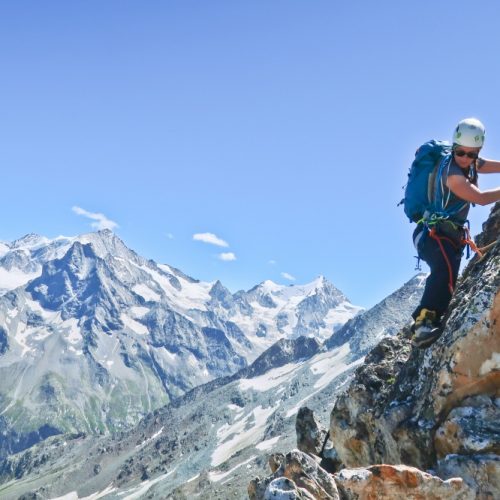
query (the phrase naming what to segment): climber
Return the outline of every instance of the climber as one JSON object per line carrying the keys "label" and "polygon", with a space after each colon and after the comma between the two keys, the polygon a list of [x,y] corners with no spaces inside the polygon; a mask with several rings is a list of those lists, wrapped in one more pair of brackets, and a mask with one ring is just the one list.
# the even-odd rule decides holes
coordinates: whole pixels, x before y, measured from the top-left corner
{"label": "climber", "polygon": [[[458,274],[464,247],[468,244],[474,247],[468,233],[467,220],[470,204],[488,205],[500,200],[500,187],[483,191],[478,189],[477,174],[500,173],[500,162],[482,158],[479,154],[484,142],[485,130],[483,124],[475,118],[468,118],[459,122],[453,134],[453,144],[443,143],[448,146],[441,150],[439,158],[431,176],[434,184],[433,199],[423,212],[419,220],[412,219],[418,223],[413,235],[413,241],[418,253],[418,257],[426,262],[430,268],[421,302],[413,314],[413,344],[422,348],[429,347],[441,334],[442,330],[440,321],[450,302]],[[438,144],[435,140],[425,146]],[[414,165],[419,155],[418,150]]]}

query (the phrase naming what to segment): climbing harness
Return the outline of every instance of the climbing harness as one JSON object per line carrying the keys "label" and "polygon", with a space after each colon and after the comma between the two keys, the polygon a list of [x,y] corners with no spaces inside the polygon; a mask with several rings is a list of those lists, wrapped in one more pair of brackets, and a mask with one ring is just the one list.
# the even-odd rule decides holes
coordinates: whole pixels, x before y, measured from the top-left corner
{"label": "climbing harness", "polygon": [[[452,266],[443,245],[444,240],[458,250],[465,245],[467,250],[467,259],[470,259],[470,249],[478,255],[479,259],[483,258],[485,248],[479,249],[470,235],[469,221],[466,221],[465,225],[461,226],[457,224],[445,217],[434,214],[429,219],[423,218],[416,223],[423,224],[428,236],[435,240],[439,247],[448,270],[449,279],[448,286],[450,293],[453,293],[455,285],[453,278],[453,273]],[[441,224],[449,224],[457,233],[462,232],[461,240],[455,240],[448,236],[439,234],[437,227]]]}
{"label": "climbing harness", "polygon": [[467,258],[471,257],[470,256],[470,249],[478,255],[479,259],[482,259],[484,255],[484,249],[479,248],[475,243],[470,235],[470,230],[469,223],[470,222],[466,221],[466,226],[464,226],[464,232],[463,243],[468,246],[467,247]]}

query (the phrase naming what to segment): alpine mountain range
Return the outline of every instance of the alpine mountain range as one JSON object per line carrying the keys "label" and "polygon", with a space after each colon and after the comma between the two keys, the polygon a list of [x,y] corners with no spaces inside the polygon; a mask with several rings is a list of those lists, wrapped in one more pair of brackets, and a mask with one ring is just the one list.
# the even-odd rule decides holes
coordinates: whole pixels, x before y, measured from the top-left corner
{"label": "alpine mountain range", "polygon": [[[174,267],[143,258],[126,246],[113,232],[106,230],[74,237],[47,238],[32,234],[10,243],[0,243],[0,452],[3,458],[30,447],[54,434],[86,433],[93,441],[84,448],[121,433],[150,442],[143,430],[150,425],[152,435],[166,428],[160,416],[168,414],[170,423],[181,422],[184,414],[196,411],[206,430],[205,447],[198,448],[184,474],[177,474],[177,487],[201,470],[204,461],[213,467],[229,464],[248,447],[266,439],[269,446],[282,427],[290,424],[302,401],[333,397],[367,352],[384,336],[395,334],[406,323],[422,292],[424,275],[418,275],[369,311],[351,304],[345,295],[322,276],[307,285],[282,286],[267,280],[248,291],[231,292],[218,281],[211,283],[195,280]],[[173,453],[178,468],[183,458]],[[171,428],[172,437],[182,430]],[[140,486],[141,474],[134,478]]]}

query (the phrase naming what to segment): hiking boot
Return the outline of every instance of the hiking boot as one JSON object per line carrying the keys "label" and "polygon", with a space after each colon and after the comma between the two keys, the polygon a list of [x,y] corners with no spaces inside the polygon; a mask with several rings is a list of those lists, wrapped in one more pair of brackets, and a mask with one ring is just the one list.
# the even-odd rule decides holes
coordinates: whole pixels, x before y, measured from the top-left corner
{"label": "hiking boot", "polygon": [[442,333],[442,329],[437,320],[437,316],[435,311],[430,310],[423,308],[418,315],[412,328],[414,333],[412,340],[413,345],[420,348],[426,348],[436,341]]}

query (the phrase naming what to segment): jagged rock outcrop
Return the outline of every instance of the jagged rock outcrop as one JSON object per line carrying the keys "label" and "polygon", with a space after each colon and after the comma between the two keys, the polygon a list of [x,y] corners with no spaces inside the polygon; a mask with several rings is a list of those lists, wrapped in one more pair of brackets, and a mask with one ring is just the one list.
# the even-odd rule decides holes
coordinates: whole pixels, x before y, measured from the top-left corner
{"label": "jagged rock outcrop", "polygon": [[[331,413],[330,436],[334,448],[331,453],[337,458],[336,482],[343,498],[440,498],[453,499],[478,498],[483,499],[500,498],[500,203],[496,204],[478,239],[479,246],[490,247],[482,259],[474,258],[462,275],[444,321],[445,326],[441,339],[424,351],[411,346],[409,327],[404,328],[397,336],[384,338],[367,356],[363,365],[358,368],[352,382],[345,393],[339,396]],[[309,422],[312,417],[304,414]]]}
{"label": "jagged rock outcrop", "polygon": [[[461,476],[481,495],[500,496],[500,469],[498,461],[490,456],[498,456],[500,439],[500,274],[500,246],[497,242],[482,259],[471,262],[459,283],[447,315],[445,329],[440,339],[428,349],[423,351],[412,348],[407,337],[407,329],[394,339],[386,339],[370,353],[364,366],[360,367],[348,391],[339,398],[331,415],[330,435],[339,456],[345,466],[353,467],[379,463],[404,463],[424,469],[437,467],[438,460],[442,460],[439,471],[444,479],[450,477],[450,471]],[[500,204],[496,205],[479,240],[484,244],[497,240],[500,216]],[[452,468],[449,456],[453,454],[462,456],[461,460],[454,459]],[[479,483],[474,478],[479,476],[489,478]],[[481,467],[488,470],[481,474]],[[467,473],[472,468],[475,473]]]}
{"label": "jagged rock outcrop", "polygon": [[290,500],[298,499],[317,500],[339,500],[340,496],[335,482],[332,476],[319,466],[317,462],[308,455],[298,450],[293,450],[284,457],[271,457],[272,468],[277,467],[272,476],[261,480],[257,478],[252,481],[248,488],[248,493],[251,500],[263,499]]}
{"label": "jagged rock outcrop", "polygon": [[[436,466],[438,460],[452,454],[471,456],[498,453],[500,438],[500,412],[498,396],[500,392],[500,246],[497,242],[482,259],[472,262],[460,281],[449,310],[443,335],[435,344],[425,351],[412,349],[404,331],[395,339],[385,339],[367,356],[365,365],[359,368],[355,378],[348,391],[339,398],[332,412],[330,434],[340,458],[346,467],[365,466],[375,463],[405,463],[424,469]],[[497,240],[500,205],[497,205],[485,226],[486,230],[479,240],[485,243]],[[493,473],[500,479],[500,468]]]}
{"label": "jagged rock outcrop", "polygon": [[298,413],[296,421],[297,445],[299,450],[318,456],[322,454],[323,449],[326,437],[328,431],[320,424],[315,420],[313,411],[306,407],[301,407]]}

